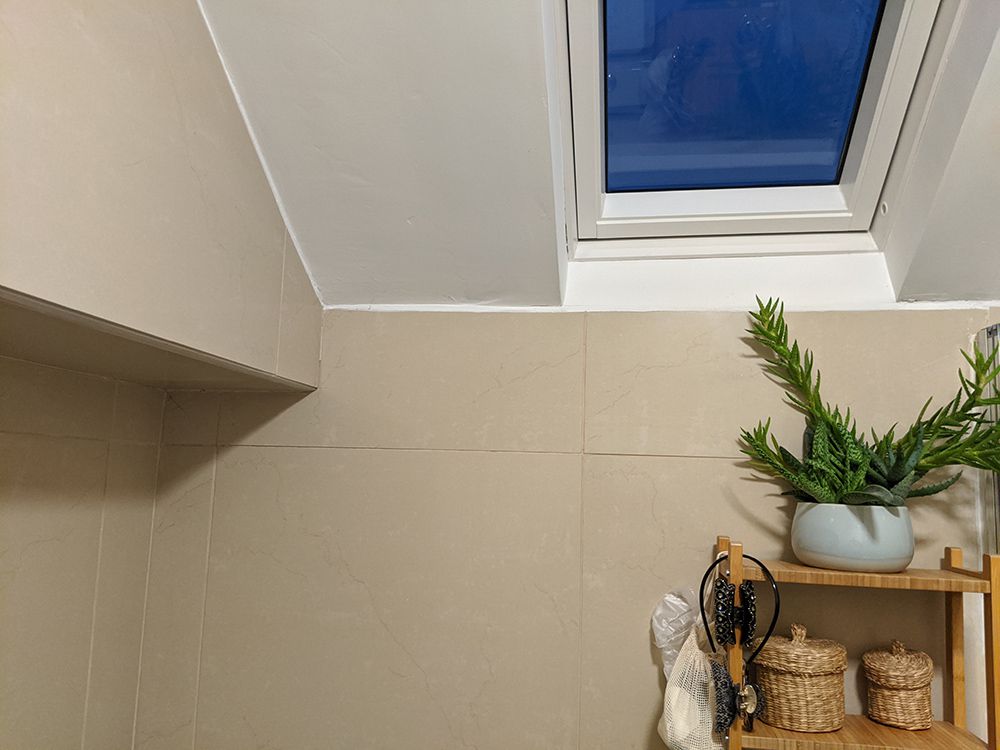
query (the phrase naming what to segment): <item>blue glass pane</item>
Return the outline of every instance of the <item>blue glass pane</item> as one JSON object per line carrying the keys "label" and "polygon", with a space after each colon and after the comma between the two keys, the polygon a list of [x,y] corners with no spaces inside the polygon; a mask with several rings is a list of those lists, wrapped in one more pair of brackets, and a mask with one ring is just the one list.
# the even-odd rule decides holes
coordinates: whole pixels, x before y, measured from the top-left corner
{"label": "blue glass pane", "polygon": [[605,0],[606,188],[608,192],[735,187],[836,184],[860,97],[883,3],[878,0]]}

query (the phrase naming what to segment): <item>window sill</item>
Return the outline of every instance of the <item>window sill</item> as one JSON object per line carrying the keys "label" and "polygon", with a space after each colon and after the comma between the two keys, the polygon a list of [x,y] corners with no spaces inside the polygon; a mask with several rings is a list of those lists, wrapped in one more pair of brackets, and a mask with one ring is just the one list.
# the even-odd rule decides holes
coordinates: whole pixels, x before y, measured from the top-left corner
{"label": "window sill", "polygon": [[879,250],[869,231],[834,233],[713,236],[612,240],[579,240],[572,249],[571,261],[603,261],[649,259],[717,258],[755,256],[819,255],[849,253],[871,253]]}
{"label": "window sill", "polygon": [[573,260],[568,264],[564,308],[602,311],[674,311],[689,310],[742,311],[752,304],[755,296],[780,296],[792,309],[811,310],[889,309],[904,306],[897,302],[882,252],[868,250],[784,253],[762,257],[759,245],[751,258],[732,250],[723,258],[716,252],[665,258],[662,242],[659,253],[644,256],[616,254],[614,260],[589,258]]}

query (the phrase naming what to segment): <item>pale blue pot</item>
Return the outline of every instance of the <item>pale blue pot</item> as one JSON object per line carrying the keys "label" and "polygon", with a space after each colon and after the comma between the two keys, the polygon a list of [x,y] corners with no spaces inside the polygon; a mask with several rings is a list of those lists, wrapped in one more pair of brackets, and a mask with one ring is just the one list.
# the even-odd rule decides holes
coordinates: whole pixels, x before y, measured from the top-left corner
{"label": "pale blue pot", "polygon": [[794,554],[804,565],[837,570],[870,572],[901,572],[907,568],[914,555],[914,538],[908,509],[904,507],[860,506],[798,502],[792,523],[791,542]]}

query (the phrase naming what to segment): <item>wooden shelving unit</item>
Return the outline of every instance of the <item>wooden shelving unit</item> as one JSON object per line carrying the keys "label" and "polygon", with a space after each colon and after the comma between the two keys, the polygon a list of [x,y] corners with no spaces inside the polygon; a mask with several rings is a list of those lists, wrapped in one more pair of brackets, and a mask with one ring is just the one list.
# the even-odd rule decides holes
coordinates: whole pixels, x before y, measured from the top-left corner
{"label": "wooden shelving unit", "polygon": [[[857,573],[825,570],[782,561],[763,561],[778,582],[810,585],[940,592],[945,596],[946,614],[947,662],[945,666],[946,688],[950,693],[947,721],[937,722],[928,730],[912,732],[883,726],[863,716],[849,715],[842,730],[817,734],[786,731],[756,721],[753,733],[744,733],[739,721],[731,727],[729,750],[918,750],[1000,750],[1000,594],[1000,564],[1000,556],[984,555],[982,571],[964,568],[961,549],[948,547],[945,552],[941,569],[912,569],[896,574]],[[965,729],[964,614],[964,593],[982,593],[985,619],[988,742],[984,742]],[[743,558],[742,545],[719,536],[715,551],[729,553],[729,580],[737,586],[744,580],[763,581],[764,577],[758,566]],[[742,682],[742,655],[739,649],[730,649],[728,661],[734,682]]]}

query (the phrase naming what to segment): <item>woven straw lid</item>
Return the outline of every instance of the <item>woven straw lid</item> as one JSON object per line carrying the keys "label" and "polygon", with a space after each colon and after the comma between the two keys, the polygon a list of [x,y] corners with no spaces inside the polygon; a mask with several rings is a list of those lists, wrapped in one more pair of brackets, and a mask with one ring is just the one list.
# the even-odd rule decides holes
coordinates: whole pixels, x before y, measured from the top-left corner
{"label": "woven straw lid", "polygon": [[776,636],[769,640],[758,656],[756,661],[760,666],[778,671],[802,675],[820,675],[842,673],[847,669],[847,652],[845,647],[836,641],[820,639],[807,639],[807,630],[802,624],[792,624],[791,629],[791,638]]}
{"label": "woven straw lid", "polygon": [[933,662],[927,654],[914,650],[907,649],[900,641],[894,639],[888,649],[875,649],[864,653],[862,659],[866,674],[869,680],[883,687],[894,689],[912,689],[929,685],[933,675]]}

